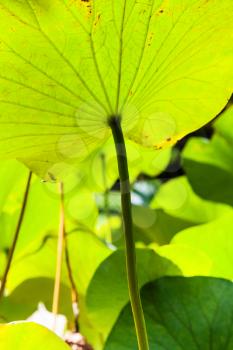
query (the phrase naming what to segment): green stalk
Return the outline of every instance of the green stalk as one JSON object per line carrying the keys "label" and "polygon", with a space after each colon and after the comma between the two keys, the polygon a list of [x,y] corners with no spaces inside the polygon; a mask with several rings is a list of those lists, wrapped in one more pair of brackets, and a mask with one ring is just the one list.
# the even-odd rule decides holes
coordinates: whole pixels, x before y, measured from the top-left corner
{"label": "green stalk", "polygon": [[123,132],[121,126],[121,118],[117,116],[114,116],[109,119],[109,125],[112,131],[116,150],[121,190],[121,199],[123,223],[124,229],[126,253],[126,265],[130,300],[131,304],[136,332],[139,350],[149,350],[148,338],[147,334],[145,321],[140,297],[140,293],[138,284],[136,266],[136,253],[133,234],[132,213],[130,186],[128,166],[127,155]]}
{"label": "green stalk", "polygon": [[0,291],[0,300],[4,294],[5,289],[7,282],[8,275],[10,270],[14,254],[18,240],[24,216],[28,198],[31,180],[32,176],[32,172],[29,172],[29,173],[24,194],[23,200],[19,217],[18,221],[13,240],[11,247],[8,254],[7,262],[4,273],[1,280]]}

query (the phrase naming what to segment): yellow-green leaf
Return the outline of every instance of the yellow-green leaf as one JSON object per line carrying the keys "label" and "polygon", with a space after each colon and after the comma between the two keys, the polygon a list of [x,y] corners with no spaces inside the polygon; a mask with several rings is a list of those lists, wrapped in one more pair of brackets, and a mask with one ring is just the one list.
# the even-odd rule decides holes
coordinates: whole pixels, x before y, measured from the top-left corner
{"label": "yellow-green leaf", "polygon": [[174,143],[188,133],[198,128],[217,115],[226,103],[232,91],[233,63],[233,0],[171,0],[167,1],[101,0],[24,0],[18,1],[0,0],[0,157],[19,158],[39,174],[49,178],[60,169],[72,162],[84,159],[109,137],[108,117],[118,115],[122,117],[124,134],[129,138],[145,146],[157,149]]}
{"label": "yellow-green leaf", "polygon": [[22,323],[11,324],[5,325],[0,325],[0,340],[1,348],[5,350],[40,350],[44,348],[51,350],[67,350],[69,349],[68,345],[53,333],[47,329],[43,327],[33,323],[22,322]]}

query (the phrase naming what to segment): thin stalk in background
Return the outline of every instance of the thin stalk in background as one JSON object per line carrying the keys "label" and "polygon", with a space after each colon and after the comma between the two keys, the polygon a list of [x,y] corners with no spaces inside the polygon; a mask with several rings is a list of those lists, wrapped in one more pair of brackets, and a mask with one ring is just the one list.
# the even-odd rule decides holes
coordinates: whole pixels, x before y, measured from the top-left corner
{"label": "thin stalk in background", "polygon": [[79,332],[79,308],[78,303],[79,301],[78,292],[73,275],[73,273],[70,260],[69,252],[67,242],[67,236],[65,233],[65,258],[68,275],[71,287],[71,291],[72,307],[73,312],[74,316],[75,331],[78,332]]}
{"label": "thin stalk in background", "polygon": [[28,177],[24,194],[20,213],[19,217],[14,236],[13,241],[8,254],[6,267],[3,275],[1,280],[0,291],[0,300],[4,294],[5,289],[6,287],[8,275],[12,264],[12,262],[17,244],[20,232],[21,227],[22,225],[26,207],[28,199],[32,175],[32,173],[30,170]]}
{"label": "thin stalk in background", "polygon": [[122,214],[125,238],[126,256],[126,265],[130,300],[131,304],[136,332],[139,350],[149,350],[148,338],[147,334],[145,321],[141,301],[137,277],[136,264],[136,253],[133,234],[132,213],[130,186],[128,166],[127,155],[124,137],[121,125],[121,118],[117,116],[114,116],[109,119],[109,125],[112,131],[116,150],[118,165],[121,190],[121,196]]}
{"label": "thin stalk in background", "polygon": [[56,272],[54,289],[53,304],[52,311],[55,316],[55,323],[54,328],[56,325],[56,316],[59,310],[60,289],[61,283],[62,264],[63,256],[63,252],[65,252],[65,259],[69,281],[71,286],[71,294],[73,311],[74,315],[75,330],[77,333],[79,329],[78,320],[79,315],[78,302],[78,292],[75,283],[72,270],[69,253],[67,242],[67,236],[65,230],[65,215],[64,192],[64,187],[63,183],[59,183],[60,205],[60,220],[58,238],[57,251],[57,255]]}
{"label": "thin stalk in background", "polygon": [[54,328],[55,330],[56,326],[56,317],[58,313],[59,309],[60,290],[61,282],[62,264],[64,247],[65,231],[65,224],[64,203],[64,194],[63,183],[59,183],[58,186],[59,186],[60,202],[60,219],[58,236],[57,251],[56,271],[54,287],[52,311],[55,317]]}

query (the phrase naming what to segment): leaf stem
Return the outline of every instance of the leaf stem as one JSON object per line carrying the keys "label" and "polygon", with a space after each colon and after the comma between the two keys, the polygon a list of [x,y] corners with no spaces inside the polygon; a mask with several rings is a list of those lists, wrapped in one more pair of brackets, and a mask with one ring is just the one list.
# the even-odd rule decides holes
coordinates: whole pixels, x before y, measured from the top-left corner
{"label": "leaf stem", "polygon": [[149,350],[148,338],[147,334],[145,321],[141,302],[136,267],[136,253],[133,234],[132,213],[131,198],[129,176],[127,155],[124,137],[121,125],[121,118],[118,116],[114,116],[109,119],[109,125],[112,131],[116,150],[121,190],[121,199],[123,223],[124,228],[126,252],[126,265],[130,300],[131,304],[136,332],[139,350]]}
{"label": "leaf stem", "polygon": [[32,172],[30,170],[28,177],[24,194],[23,200],[19,217],[14,236],[13,241],[8,254],[7,262],[5,270],[1,280],[0,291],[0,299],[3,297],[7,282],[8,275],[11,267],[16,247],[18,241],[19,235],[23,220],[27,203],[31,181],[32,176]]}

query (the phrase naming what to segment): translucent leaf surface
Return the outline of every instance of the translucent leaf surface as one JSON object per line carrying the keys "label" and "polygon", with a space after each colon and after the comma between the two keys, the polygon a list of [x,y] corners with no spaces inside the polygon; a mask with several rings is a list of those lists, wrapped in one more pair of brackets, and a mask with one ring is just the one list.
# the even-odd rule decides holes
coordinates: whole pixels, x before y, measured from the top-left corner
{"label": "translucent leaf surface", "polygon": [[172,144],[188,133],[200,127],[214,117],[225,105],[232,91],[233,57],[233,0],[188,0],[152,1],[140,2],[132,0],[123,1],[91,0],[84,1],[54,0],[25,0],[19,1],[5,0],[0,2],[0,115],[0,156],[19,158],[41,175],[48,178],[69,163],[82,160],[88,155],[110,135],[107,119],[113,115],[120,115],[123,120],[123,128],[126,136],[143,145],[157,149]]}

